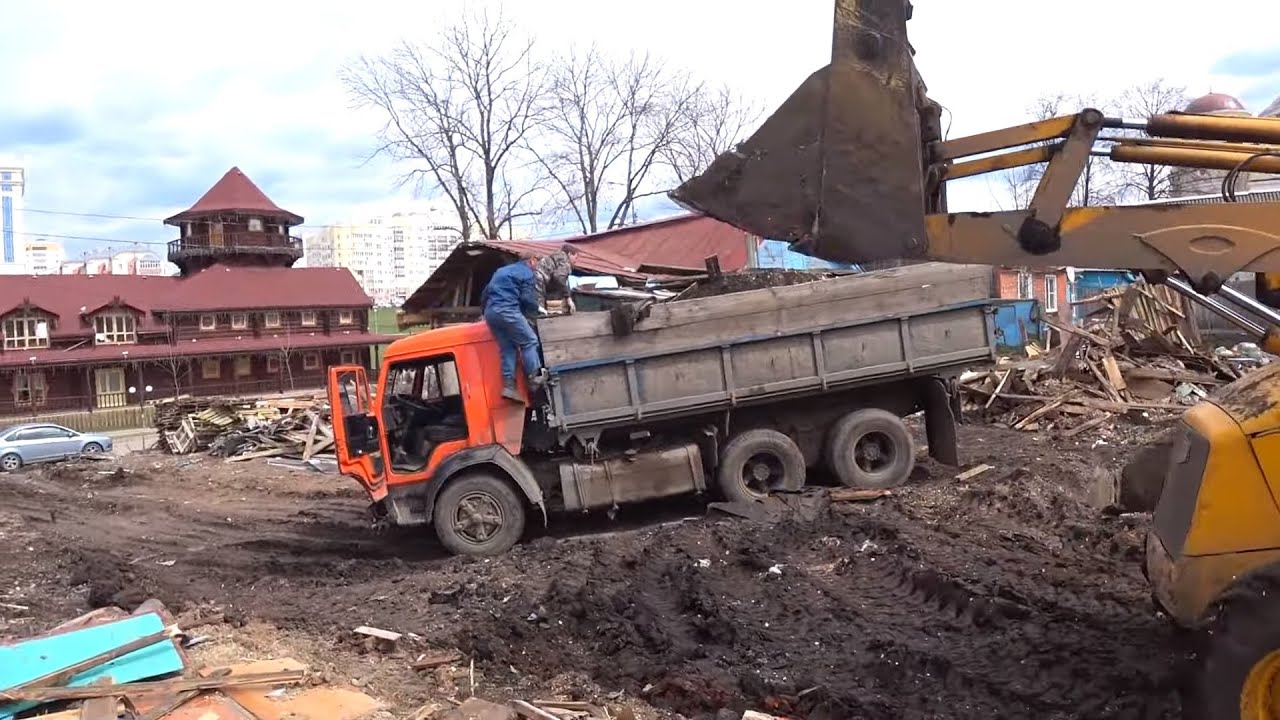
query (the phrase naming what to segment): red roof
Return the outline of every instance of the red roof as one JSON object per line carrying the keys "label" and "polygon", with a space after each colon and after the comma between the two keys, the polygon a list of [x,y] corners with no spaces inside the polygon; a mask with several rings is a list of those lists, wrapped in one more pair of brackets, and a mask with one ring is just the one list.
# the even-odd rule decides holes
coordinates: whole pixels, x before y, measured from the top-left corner
{"label": "red roof", "polygon": [[403,337],[359,332],[331,335],[298,332],[283,338],[276,336],[198,339],[176,344],[97,345],[66,349],[10,350],[0,354],[0,367],[72,365],[181,357],[279,352],[286,346],[290,352],[301,352],[316,348],[357,347],[389,343]]}
{"label": "red roof", "polygon": [[1233,96],[1221,93],[1211,93],[1192,100],[1186,107],[1183,112],[1195,114],[1209,114],[1219,112],[1241,112],[1245,111],[1243,104]]}
{"label": "red roof", "polygon": [[190,208],[165,220],[167,224],[174,224],[201,216],[225,213],[257,214],[288,219],[291,225],[301,224],[304,219],[300,216],[279,207],[269,198],[237,167],[233,167]]}
{"label": "red roof", "polygon": [[[605,248],[592,246],[588,247],[574,244],[574,253],[569,257],[574,270],[589,274],[612,275],[642,281],[653,277],[653,273],[643,273],[638,270],[638,263],[628,258],[616,254]],[[500,250],[516,255],[526,252],[542,257],[553,254],[563,248],[569,242],[561,241],[533,240],[509,240],[505,241],[487,240],[472,243]]]}
{"label": "red roof", "polygon": [[7,276],[0,284],[0,315],[7,314],[28,303],[56,316],[59,322],[52,336],[87,335],[93,331],[80,322],[81,316],[117,302],[136,309],[142,314],[138,330],[143,333],[165,329],[154,313],[182,311],[190,312],[298,308],[368,308],[373,304],[348,269],[340,268],[228,267],[216,265],[189,276],[81,275]]}
{"label": "red roof", "polygon": [[607,253],[612,257],[622,257],[634,270],[647,265],[657,270],[667,268],[704,269],[706,258],[715,255],[719,257],[720,268],[727,272],[745,269],[750,261],[749,247],[756,237],[743,230],[702,214],[685,214],[638,225],[622,227],[564,241],[580,249]]}

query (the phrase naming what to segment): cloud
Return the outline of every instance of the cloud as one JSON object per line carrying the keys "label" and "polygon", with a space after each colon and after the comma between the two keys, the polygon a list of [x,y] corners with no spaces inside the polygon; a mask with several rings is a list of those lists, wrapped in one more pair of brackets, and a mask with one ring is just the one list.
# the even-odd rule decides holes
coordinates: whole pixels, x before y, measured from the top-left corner
{"label": "cloud", "polygon": [[1232,53],[1218,60],[1211,68],[1214,73],[1233,76],[1263,76],[1275,74],[1280,71],[1280,44],[1272,47],[1248,49]]}
{"label": "cloud", "polygon": [[[239,165],[276,203],[306,217],[308,224],[342,221],[381,201],[413,195],[395,183],[405,168],[381,159],[363,162],[374,145],[379,118],[352,110],[337,71],[357,54],[377,54],[403,38],[427,39],[464,1],[316,0],[302,14],[290,3],[224,0],[216,13],[165,0],[135,0],[126,14],[110,3],[67,0],[56,3],[14,3],[6,9],[6,26],[23,28],[0,46],[0,93],[8,109],[0,118],[4,151],[30,158],[27,205],[34,209],[161,218],[188,207],[232,165]],[[1129,85],[1162,76],[1192,89],[1238,93],[1252,107],[1280,93],[1268,71],[1280,66],[1280,48],[1239,50],[1238,17],[1260,28],[1280,23],[1280,5],[1272,0],[1240,0],[1234,13],[1208,13],[1189,24],[1180,16],[1152,16],[1141,3],[1086,0],[1077,13],[1053,16],[1054,34],[1064,37],[1098,37],[1098,17],[1107,16],[1109,27],[1144,27],[1144,33],[1099,53],[1041,53],[995,41],[1047,21],[1042,4],[1000,0],[917,0],[910,32],[930,93],[949,107],[953,137],[1018,124],[1037,95],[1050,92],[1113,94]],[[710,81],[737,87],[771,112],[804,78],[829,60],[832,0],[802,0],[792,3],[662,0],[612,9],[607,19],[592,0],[541,0],[535,3],[506,3],[506,13],[548,48],[593,41],[623,52],[645,49]],[[156,220],[121,220],[27,213],[28,233],[89,236],[117,242],[167,242],[174,232]],[[953,205],[989,210],[999,195],[999,186],[981,179],[954,186]],[[662,197],[641,203],[642,215],[662,216],[676,209]],[[67,241],[71,255],[106,246],[105,242]],[[1195,42],[1196,53],[1177,51]],[[1033,52],[1034,62],[1014,54]]]}

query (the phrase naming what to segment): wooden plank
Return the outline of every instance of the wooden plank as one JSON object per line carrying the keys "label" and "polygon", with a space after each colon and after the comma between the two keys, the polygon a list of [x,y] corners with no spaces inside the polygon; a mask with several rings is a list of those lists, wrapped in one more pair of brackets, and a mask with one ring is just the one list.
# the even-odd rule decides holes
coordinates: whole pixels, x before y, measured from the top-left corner
{"label": "wooden plank", "polygon": [[[169,680],[130,683],[128,687],[129,694],[134,695],[149,693],[173,693],[195,690],[217,689],[242,686],[293,684],[304,679],[305,673],[300,671],[201,678],[180,678]],[[115,695],[121,690],[119,686],[90,686],[80,687],[50,687],[0,691],[0,699],[41,702],[84,699]]]}
{"label": "wooden plank", "polygon": [[[607,313],[584,313],[539,322],[544,357],[548,366],[647,353],[667,353],[750,338],[769,337],[884,317],[926,313],[947,306],[988,299],[989,278],[963,277],[938,278],[936,282],[889,288],[872,284],[879,292],[851,291],[849,287],[864,279],[858,276],[773,289],[653,306],[650,317],[641,322],[629,336],[613,337]],[[826,290],[808,289],[805,295],[780,293],[793,288],[808,288],[836,283]],[[699,305],[727,299],[734,301],[728,305],[703,308]],[[765,292],[765,300],[746,297]],[[559,328],[560,323],[575,323],[574,327]],[[671,311],[679,305],[697,306]]]}
{"label": "wooden plank", "polygon": [[1077,391],[1071,390],[1050,400],[1023,418],[1013,425],[1013,429],[1022,429],[1026,427],[1031,423],[1060,406],[1073,396]]}
{"label": "wooden plank", "polygon": [[53,635],[37,637],[0,647],[0,688],[9,688],[0,692],[0,717],[18,713],[33,706],[28,700],[63,699],[44,697],[48,693],[65,691],[75,692],[103,677],[109,676],[121,684],[183,670],[183,660],[172,642],[153,643],[122,656],[80,672],[69,680],[72,687],[19,689],[23,683],[45,677],[113,650],[136,640],[165,630],[165,623],[158,614],[148,613]]}
{"label": "wooden plank", "polygon": [[1013,370],[1009,369],[1004,371],[999,381],[991,395],[983,406],[985,408],[989,408],[991,405],[999,395],[1012,374]]}
{"label": "wooden plank", "polygon": [[1110,419],[1111,415],[1100,415],[1063,432],[1062,437],[1067,438],[1071,438],[1089,430],[1099,426]]}
{"label": "wooden plank", "polygon": [[22,683],[15,689],[61,685],[65,684],[75,675],[142,649],[174,637],[179,632],[175,625],[158,632],[136,639],[117,647],[106,650],[91,657],[34,679]]}

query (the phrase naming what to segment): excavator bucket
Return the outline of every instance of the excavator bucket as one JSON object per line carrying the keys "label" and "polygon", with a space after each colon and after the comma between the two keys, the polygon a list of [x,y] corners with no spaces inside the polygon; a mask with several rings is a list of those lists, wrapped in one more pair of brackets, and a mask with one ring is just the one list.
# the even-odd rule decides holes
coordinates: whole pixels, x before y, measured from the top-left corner
{"label": "excavator bucket", "polygon": [[764,238],[789,241],[800,252],[835,261],[854,262],[917,257],[924,251],[924,212],[942,209],[941,183],[925,184],[926,144],[940,138],[940,107],[927,99],[905,32],[912,5],[905,0],[836,0],[832,63],[810,76],[751,137],[735,149],[721,155],[703,172],[670,193],[675,201]]}

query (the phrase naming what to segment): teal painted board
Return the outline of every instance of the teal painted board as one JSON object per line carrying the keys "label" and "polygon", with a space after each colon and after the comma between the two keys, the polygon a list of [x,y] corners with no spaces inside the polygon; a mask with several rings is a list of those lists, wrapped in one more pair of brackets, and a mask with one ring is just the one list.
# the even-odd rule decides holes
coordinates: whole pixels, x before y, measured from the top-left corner
{"label": "teal painted board", "polygon": [[[163,620],[155,612],[68,632],[40,637],[0,646],[0,689],[11,688],[68,667],[141,638],[163,631],[165,627]],[[87,686],[102,677],[109,676],[118,684],[133,682],[182,670],[183,662],[171,639],[166,639],[74,676],[68,685],[74,687]],[[0,703],[0,720],[8,720],[18,713],[41,704],[37,702]]]}

